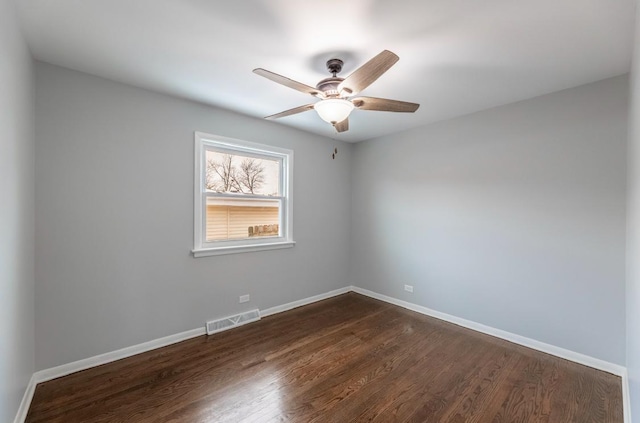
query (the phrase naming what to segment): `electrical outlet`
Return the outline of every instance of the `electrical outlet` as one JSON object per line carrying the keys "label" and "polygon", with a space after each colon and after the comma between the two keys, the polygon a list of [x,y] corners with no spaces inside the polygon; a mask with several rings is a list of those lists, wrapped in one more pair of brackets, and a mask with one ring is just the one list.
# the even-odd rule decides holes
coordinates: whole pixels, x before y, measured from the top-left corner
{"label": "electrical outlet", "polygon": [[413,293],[413,286],[411,285],[404,285],[404,290],[408,292]]}
{"label": "electrical outlet", "polygon": [[239,297],[239,303],[245,303],[250,301],[250,296],[248,293],[247,295],[243,295]]}

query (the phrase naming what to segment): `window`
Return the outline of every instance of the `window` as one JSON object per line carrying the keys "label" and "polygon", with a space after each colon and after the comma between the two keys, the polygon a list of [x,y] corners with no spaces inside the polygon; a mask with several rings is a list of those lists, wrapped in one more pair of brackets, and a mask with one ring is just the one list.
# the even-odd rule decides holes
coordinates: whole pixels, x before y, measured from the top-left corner
{"label": "window", "polygon": [[194,257],[283,248],[293,247],[292,231],[291,176],[293,152],[289,150],[196,132],[195,137],[195,160]]}

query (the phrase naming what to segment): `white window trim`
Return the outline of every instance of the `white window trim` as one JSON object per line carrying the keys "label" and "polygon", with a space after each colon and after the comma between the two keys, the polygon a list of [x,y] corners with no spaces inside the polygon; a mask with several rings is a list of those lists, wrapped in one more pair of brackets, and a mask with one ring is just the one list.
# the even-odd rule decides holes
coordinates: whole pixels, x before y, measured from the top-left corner
{"label": "white window trim", "polygon": [[[292,214],[293,210],[292,195],[293,151],[281,148],[199,132],[195,132],[194,189],[194,247],[192,251],[195,258],[200,257],[289,248],[294,247]],[[229,240],[205,243],[204,232],[205,225],[204,202],[203,170],[206,147],[226,148],[245,153],[272,156],[282,160],[281,193],[283,205],[281,209],[281,236],[258,239]]]}

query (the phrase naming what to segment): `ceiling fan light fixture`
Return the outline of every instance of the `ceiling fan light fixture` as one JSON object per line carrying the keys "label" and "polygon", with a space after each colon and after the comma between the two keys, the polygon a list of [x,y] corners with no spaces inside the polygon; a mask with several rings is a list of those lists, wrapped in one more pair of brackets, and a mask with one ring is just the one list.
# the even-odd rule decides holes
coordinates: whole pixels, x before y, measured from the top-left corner
{"label": "ceiling fan light fixture", "polygon": [[345,99],[332,98],[322,100],[316,103],[314,107],[321,119],[329,123],[334,124],[341,122],[348,118],[349,115],[354,108],[353,102]]}
{"label": "ceiling fan light fixture", "polygon": [[339,134],[349,130],[349,115],[354,108],[361,110],[413,113],[419,108],[420,104],[382,98],[368,97],[358,97],[348,101],[349,97],[356,95],[374,82],[395,64],[399,59],[397,55],[387,50],[384,50],[359,68],[346,78],[336,76],[342,70],[343,60],[334,58],[327,61],[327,68],[332,76],[319,81],[315,88],[267,70],[260,68],[254,69],[253,72],[272,81],[292,89],[321,98],[319,102],[296,107],[267,117],[264,119],[276,119],[304,112],[315,109],[322,120],[331,124]]}

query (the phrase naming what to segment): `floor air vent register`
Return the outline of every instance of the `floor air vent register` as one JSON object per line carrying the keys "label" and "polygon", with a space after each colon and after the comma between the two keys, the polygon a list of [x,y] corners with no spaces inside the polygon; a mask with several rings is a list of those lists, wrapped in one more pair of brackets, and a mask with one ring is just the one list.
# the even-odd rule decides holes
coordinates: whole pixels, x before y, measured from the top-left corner
{"label": "floor air vent register", "polygon": [[235,315],[215,320],[206,323],[206,327],[207,335],[210,335],[256,321],[261,320],[260,311],[257,309]]}

